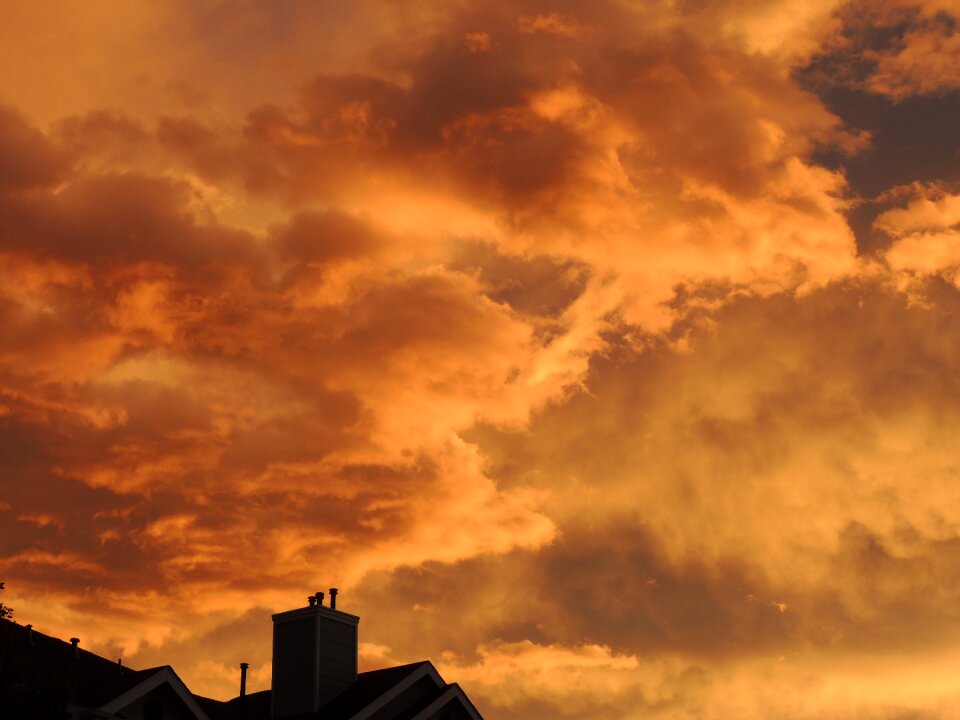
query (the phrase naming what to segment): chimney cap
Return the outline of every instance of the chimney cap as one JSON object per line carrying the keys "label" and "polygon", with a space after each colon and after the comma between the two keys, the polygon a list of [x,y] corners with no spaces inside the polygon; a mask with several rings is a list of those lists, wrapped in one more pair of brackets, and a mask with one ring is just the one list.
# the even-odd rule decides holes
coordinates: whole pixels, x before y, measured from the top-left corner
{"label": "chimney cap", "polygon": [[76,637],[72,637],[71,639],[70,637],[70,642],[73,646],[77,646],[79,644],[80,640],[80,639]]}
{"label": "chimney cap", "polygon": [[316,602],[317,606],[323,606],[324,593],[318,590],[315,594]]}

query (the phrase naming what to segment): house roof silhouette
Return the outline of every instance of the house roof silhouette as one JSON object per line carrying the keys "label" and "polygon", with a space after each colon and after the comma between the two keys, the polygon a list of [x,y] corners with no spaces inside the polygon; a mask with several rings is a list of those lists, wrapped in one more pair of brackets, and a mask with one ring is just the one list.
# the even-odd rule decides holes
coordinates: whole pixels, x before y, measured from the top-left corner
{"label": "house roof silhouette", "polygon": [[[360,673],[355,683],[321,708],[318,714],[305,714],[293,716],[297,720],[316,717],[333,720],[337,719],[389,718],[393,720],[413,720],[417,718],[482,718],[457,684],[445,684],[429,660],[416,663]],[[270,718],[271,690],[266,690],[224,702],[202,698],[200,702],[212,720],[257,720]],[[457,705],[462,706],[462,712],[456,713]]]}
{"label": "house roof silhouette", "polygon": [[[69,643],[8,620],[0,620],[0,706],[4,720],[80,720],[108,718],[140,720],[483,720],[459,685],[446,683],[429,661],[356,673],[356,642],[339,645],[326,654],[328,639],[342,625],[356,629],[356,617],[312,602],[309,607],[274,615],[274,674],[271,690],[245,694],[224,702],[193,694],[169,665],[135,671],[79,647],[78,641]],[[278,676],[278,672],[289,673],[297,682]]]}

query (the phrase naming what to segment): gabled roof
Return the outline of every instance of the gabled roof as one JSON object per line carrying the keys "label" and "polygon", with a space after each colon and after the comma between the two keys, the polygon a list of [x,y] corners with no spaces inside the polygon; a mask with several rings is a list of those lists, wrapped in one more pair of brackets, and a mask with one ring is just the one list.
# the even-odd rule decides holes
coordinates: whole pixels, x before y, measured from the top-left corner
{"label": "gabled roof", "polygon": [[[421,662],[361,673],[357,677],[357,681],[321,708],[320,714],[329,720],[367,717],[384,705],[431,670],[436,674],[431,663],[426,660]],[[443,680],[436,676],[442,685]]]}
{"label": "gabled roof", "polygon": [[169,665],[149,671],[142,671],[152,673],[137,684],[120,695],[101,705],[99,709],[113,713],[118,713],[163,684],[167,685],[172,690],[187,709],[195,716],[196,720],[210,720],[207,714],[198,703],[196,698]]}
{"label": "gabled roof", "polygon": [[43,675],[55,675],[66,684],[65,689],[70,691],[70,700],[85,707],[98,707],[139,684],[162,669],[156,668],[138,671],[126,668],[79,647],[75,649],[71,644],[7,620],[0,620],[0,659],[4,664],[7,672],[20,670],[28,681],[31,676],[39,682],[43,680]]}
{"label": "gabled roof", "polygon": [[195,696],[198,702],[212,720],[257,720],[261,718],[269,719],[271,715],[271,694],[268,690],[248,694],[244,697],[238,697],[228,701],[221,701],[201,696]]}
{"label": "gabled roof", "polygon": [[83,649],[8,620],[0,620],[0,666],[5,683],[0,684],[0,706],[12,709],[13,716],[33,717],[38,713],[53,712],[56,706],[68,705],[88,709],[97,709],[112,713],[122,710],[165,683],[198,720],[211,720],[170,666],[163,666],[137,671],[122,666]]}
{"label": "gabled roof", "polygon": [[[288,720],[369,720],[388,707],[390,720],[422,720],[433,717],[452,703],[461,705],[466,716],[478,720],[483,720],[458,684],[446,684],[431,663],[424,661],[405,665],[360,673],[356,682],[324,706],[315,714],[305,714]],[[243,698],[239,697],[224,702],[203,698],[197,698],[212,720],[270,720],[270,690],[250,694]]]}
{"label": "gabled roof", "polygon": [[468,716],[473,720],[484,720],[467,696],[456,682],[441,689],[432,699],[423,703],[421,707],[412,710],[409,715],[404,715],[394,720],[425,720],[434,716],[444,708],[455,703],[460,705]]}
{"label": "gabled roof", "polygon": [[[316,715],[311,714],[303,715],[303,720],[318,718],[325,720],[361,720],[369,717],[379,709],[398,697],[416,682],[424,678],[430,678],[438,693],[447,687],[430,662],[423,661],[410,664],[360,673],[353,684],[322,707]],[[271,714],[270,698],[271,692],[267,690],[226,701],[220,701],[198,697],[199,703],[213,720],[270,720]]]}

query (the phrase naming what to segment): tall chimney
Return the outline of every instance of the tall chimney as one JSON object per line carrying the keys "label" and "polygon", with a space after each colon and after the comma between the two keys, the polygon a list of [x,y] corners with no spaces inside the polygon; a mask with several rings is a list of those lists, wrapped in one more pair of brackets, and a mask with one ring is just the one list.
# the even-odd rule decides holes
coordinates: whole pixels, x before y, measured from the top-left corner
{"label": "tall chimney", "polygon": [[79,651],[78,647],[79,643],[79,638],[74,637],[69,639],[74,651],[75,657],[79,657]]}
{"label": "tall chimney", "polygon": [[330,609],[335,611],[336,607],[336,600],[338,592],[338,588],[329,588],[330,600]]}
{"label": "tall chimney", "polygon": [[240,665],[241,672],[240,687],[240,697],[244,697],[246,694],[246,682],[247,672],[249,665],[247,662],[241,662]]}
{"label": "tall chimney", "polygon": [[[302,714],[315,713],[330,700],[351,685],[357,678],[358,616],[324,607],[318,602],[309,606],[273,615],[273,646],[271,715],[275,720]],[[316,593],[315,597],[321,598],[323,593]]]}

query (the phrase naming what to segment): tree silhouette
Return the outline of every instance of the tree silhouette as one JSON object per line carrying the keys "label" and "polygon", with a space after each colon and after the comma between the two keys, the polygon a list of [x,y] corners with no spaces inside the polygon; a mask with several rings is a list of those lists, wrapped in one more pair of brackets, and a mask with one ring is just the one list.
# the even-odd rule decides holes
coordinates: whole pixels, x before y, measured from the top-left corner
{"label": "tree silhouette", "polygon": [[[7,618],[11,617],[14,609],[7,606],[0,602],[0,618]],[[0,582],[0,591],[5,590],[4,582]]]}

